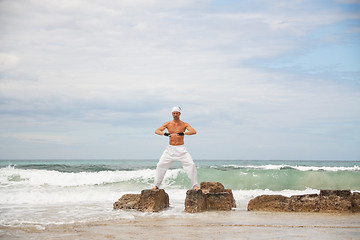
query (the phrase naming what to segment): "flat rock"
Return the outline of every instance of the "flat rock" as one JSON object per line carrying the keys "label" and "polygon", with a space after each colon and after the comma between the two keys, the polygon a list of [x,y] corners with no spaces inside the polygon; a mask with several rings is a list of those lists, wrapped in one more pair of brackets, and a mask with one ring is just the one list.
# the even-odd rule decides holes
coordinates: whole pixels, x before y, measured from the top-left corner
{"label": "flat rock", "polygon": [[286,212],[332,212],[336,213],[353,212],[360,212],[360,193],[356,192],[353,193],[349,190],[321,190],[320,194],[316,194],[296,195],[290,197],[286,197],[281,195],[265,195],[259,196],[249,201],[248,206],[248,211],[268,211],[277,212],[281,211]]}
{"label": "flat rock", "polygon": [[142,190],[140,194],[126,194],[121,197],[118,201],[113,204],[113,209],[134,209],[139,211],[148,212],[157,212],[169,207],[169,197],[167,193],[162,189],[158,189],[154,190],[150,189],[151,190]]}
{"label": "flat rock", "polygon": [[118,201],[113,204],[113,208],[116,209],[136,209],[137,207],[137,205],[140,199],[140,194],[124,194]]}
{"label": "flat rock", "polygon": [[285,211],[302,212],[319,212],[320,210],[320,198],[318,194],[309,194],[305,195],[295,195],[290,197],[288,203],[289,205],[284,208]]}
{"label": "flat rock", "polygon": [[275,211],[273,212],[283,211],[287,207],[289,202],[289,198],[281,195],[261,195],[249,201],[248,206],[248,211]]}
{"label": "flat rock", "polygon": [[320,211],[323,212],[345,212],[352,211],[352,207],[351,202],[352,194],[350,190],[321,190],[320,193]]}
{"label": "flat rock", "polygon": [[200,188],[205,194],[208,193],[219,193],[224,192],[224,188],[223,184],[222,184],[218,182],[201,182],[200,184]]}

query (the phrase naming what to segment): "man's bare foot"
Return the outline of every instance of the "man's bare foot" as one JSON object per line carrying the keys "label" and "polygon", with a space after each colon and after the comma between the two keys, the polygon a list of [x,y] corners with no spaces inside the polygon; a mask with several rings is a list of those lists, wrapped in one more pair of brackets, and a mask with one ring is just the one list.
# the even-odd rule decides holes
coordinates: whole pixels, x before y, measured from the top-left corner
{"label": "man's bare foot", "polygon": [[197,191],[201,189],[199,187],[195,185],[193,188],[193,190],[196,190]]}
{"label": "man's bare foot", "polygon": [[160,189],[156,186],[155,186],[151,189],[154,190]]}

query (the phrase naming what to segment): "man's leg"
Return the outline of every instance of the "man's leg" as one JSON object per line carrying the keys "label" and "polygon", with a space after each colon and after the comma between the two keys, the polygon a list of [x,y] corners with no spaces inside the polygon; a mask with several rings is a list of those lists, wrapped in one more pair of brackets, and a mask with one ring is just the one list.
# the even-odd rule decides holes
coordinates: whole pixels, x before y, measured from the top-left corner
{"label": "man's leg", "polygon": [[192,187],[193,189],[197,190],[199,189],[198,185],[198,181],[197,172],[196,166],[190,154],[185,150],[186,152],[181,161],[183,168],[191,181]]}
{"label": "man's leg", "polygon": [[168,169],[172,163],[173,161],[170,155],[169,154],[167,148],[163,153],[157,165],[155,176],[155,189],[160,187],[161,184]]}

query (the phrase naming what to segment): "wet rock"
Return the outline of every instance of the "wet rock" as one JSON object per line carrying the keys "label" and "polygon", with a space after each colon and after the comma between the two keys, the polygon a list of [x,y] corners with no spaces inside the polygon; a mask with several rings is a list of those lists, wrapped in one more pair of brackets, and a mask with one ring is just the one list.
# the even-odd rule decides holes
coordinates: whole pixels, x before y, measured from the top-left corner
{"label": "wet rock", "polygon": [[288,208],[289,204],[289,198],[281,195],[261,195],[249,201],[248,206],[248,211],[270,211],[274,212],[283,211]]}
{"label": "wet rock", "polygon": [[352,212],[357,213],[359,213],[360,211],[360,193],[358,192],[354,192],[352,195],[351,201],[352,203]]}
{"label": "wet rock", "polygon": [[201,182],[200,187],[204,194],[209,193],[219,193],[224,192],[224,188],[223,184],[222,184],[218,182]]}
{"label": "wet rock", "polygon": [[206,209],[208,210],[212,210],[229,211],[232,209],[233,203],[234,202],[232,197],[229,192],[221,192],[219,193],[208,193],[203,195],[205,195]]}
{"label": "wet rock", "polygon": [[140,199],[140,194],[124,194],[119,200],[113,204],[113,208],[116,209],[136,209],[137,207],[137,205]]}
{"label": "wet rock", "polygon": [[185,212],[192,213],[207,211],[215,210],[224,211],[228,211],[236,207],[236,203],[232,193],[232,189],[224,189],[224,187],[221,183],[215,182],[202,182],[200,185],[201,189],[197,191],[195,190],[188,190],[186,195],[185,204]]}
{"label": "wet rock", "polygon": [[295,195],[290,197],[289,200],[289,204],[288,209],[283,209],[287,211],[300,212],[319,212],[320,210],[320,198],[318,194],[309,194],[305,195]]}
{"label": "wet rock", "polygon": [[142,190],[140,194],[126,194],[121,197],[118,201],[113,204],[113,209],[134,209],[139,211],[148,212],[157,212],[169,207],[169,197],[167,193],[162,189],[151,190]]}
{"label": "wet rock", "polygon": [[343,212],[352,211],[351,200],[351,198],[352,194],[350,190],[321,190],[320,193],[320,211],[325,212]]}
{"label": "wet rock", "polygon": [[271,211],[276,212],[280,211],[289,212],[334,212],[338,213],[351,212],[360,212],[360,193],[356,192],[353,193],[349,190],[321,190],[319,194],[294,195],[289,198],[284,196],[278,195],[265,195],[259,196],[249,201],[248,206],[248,211]]}
{"label": "wet rock", "polygon": [[236,208],[236,202],[233,196],[232,190],[230,189],[224,189],[224,192],[228,192],[229,194],[228,198],[229,198],[231,202],[232,208]]}
{"label": "wet rock", "polygon": [[202,191],[203,190],[188,190],[186,194],[185,205],[185,211],[189,213],[191,213],[202,212],[206,210],[206,206],[205,197]]}
{"label": "wet rock", "polygon": [[156,190],[142,190],[140,198],[138,205],[137,210],[145,212],[157,212],[169,207],[169,197],[167,193],[162,189],[158,189]]}

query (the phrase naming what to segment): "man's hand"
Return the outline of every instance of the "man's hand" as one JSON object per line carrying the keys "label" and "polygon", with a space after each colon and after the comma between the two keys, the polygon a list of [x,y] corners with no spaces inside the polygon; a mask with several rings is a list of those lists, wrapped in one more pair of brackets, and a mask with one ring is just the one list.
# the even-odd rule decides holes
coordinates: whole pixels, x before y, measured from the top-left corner
{"label": "man's hand", "polygon": [[164,136],[170,136],[170,133],[164,133]]}
{"label": "man's hand", "polygon": [[177,135],[182,136],[184,136],[184,132],[179,132],[181,133],[177,133]]}

